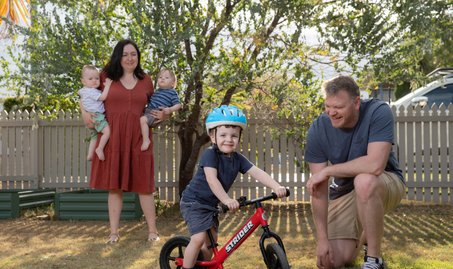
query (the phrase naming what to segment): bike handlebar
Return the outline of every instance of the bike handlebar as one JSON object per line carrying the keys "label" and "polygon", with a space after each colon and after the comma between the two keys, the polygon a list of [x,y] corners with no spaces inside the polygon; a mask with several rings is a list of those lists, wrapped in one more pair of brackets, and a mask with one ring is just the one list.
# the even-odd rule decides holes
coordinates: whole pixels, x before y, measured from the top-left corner
{"label": "bike handlebar", "polygon": [[[245,206],[259,202],[260,202],[273,199],[275,200],[278,199],[277,194],[276,195],[273,191],[271,194],[271,195],[251,200],[247,200],[246,196],[242,196],[238,199],[237,200],[239,203],[240,207]],[[225,213],[229,210],[228,206],[224,205],[222,205],[222,209],[223,213]],[[287,198],[290,194],[290,190],[288,189],[286,189],[286,196]]]}

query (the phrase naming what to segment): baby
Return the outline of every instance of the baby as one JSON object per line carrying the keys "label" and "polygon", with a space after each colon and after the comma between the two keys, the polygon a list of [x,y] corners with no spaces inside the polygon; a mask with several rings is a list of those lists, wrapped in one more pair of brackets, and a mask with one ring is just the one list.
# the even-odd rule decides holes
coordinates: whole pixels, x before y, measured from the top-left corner
{"label": "baby", "polygon": [[179,110],[181,106],[180,100],[177,93],[174,89],[176,85],[176,77],[173,71],[165,68],[160,71],[158,75],[158,88],[151,97],[148,105],[145,109],[144,114],[140,119],[141,130],[143,138],[143,142],[141,147],[141,151],[146,151],[149,147],[150,143],[149,132],[149,127],[154,127],[159,126],[160,122],[156,124],[157,119],[151,116],[151,110],[162,110],[166,114],[170,114],[175,111]]}
{"label": "baby", "polygon": [[[81,97],[81,102],[85,110],[90,113],[93,113],[97,116],[92,118],[100,125],[94,125],[95,129],[90,129],[91,137],[87,159],[88,161],[92,161],[94,152],[95,152],[101,161],[105,161],[104,148],[109,139],[110,133],[109,126],[104,114],[105,110],[103,101],[106,100],[112,81],[111,79],[107,78],[104,84],[104,91],[102,92],[98,89],[100,82],[100,77],[98,69],[92,65],[87,65],[83,67],[81,74],[82,80],[81,78],[82,83],[85,87],[78,92]],[[97,136],[99,132],[103,133],[98,146],[95,150],[96,144]]]}

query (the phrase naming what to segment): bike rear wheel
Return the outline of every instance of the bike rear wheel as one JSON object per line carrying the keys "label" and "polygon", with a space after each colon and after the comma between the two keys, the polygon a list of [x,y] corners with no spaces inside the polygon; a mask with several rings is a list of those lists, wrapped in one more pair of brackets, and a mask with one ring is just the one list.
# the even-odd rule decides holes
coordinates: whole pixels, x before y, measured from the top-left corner
{"label": "bike rear wheel", "polygon": [[[159,259],[160,269],[171,269],[175,268],[178,269],[182,268],[182,264],[177,266],[175,263],[175,258],[184,258],[185,250],[190,241],[190,238],[186,236],[175,236],[167,241],[162,248]],[[197,260],[204,260],[203,254],[201,250],[198,255]],[[195,266],[196,269],[200,269],[205,268],[200,266]]]}
{"label": "bike rear wheel", "polygon": [[276,243],[271,243],[266,246],[266,254],[268,261],[267,269],[289,269],[290,267],[285,253],[281,247]]}

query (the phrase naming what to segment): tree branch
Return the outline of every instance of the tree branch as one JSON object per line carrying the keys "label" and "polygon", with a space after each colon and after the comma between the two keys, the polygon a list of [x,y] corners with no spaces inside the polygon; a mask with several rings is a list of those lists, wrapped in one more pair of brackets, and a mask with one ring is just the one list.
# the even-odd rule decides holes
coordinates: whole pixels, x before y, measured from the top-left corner
{"label": "tree branch", "polygon": [[202,62],[204,64],[206,60],[209,51],[213,48],[214,42],[221,31],[224,28],[228,21],[234,8],[238,2],[232,5],[230,0],[226,0],[226,5],[224,10],[224,14],[221,19],[219,24],[211,31],[209,38],[205,46],[203,51]]}
{"label": "tree branch", "polygon": [[[270,25],[267,29],[266,33],[264,36],[264,38],[265,40],[269,38],[271,34],[279,23],[280,15],[280,10],[277,10],[273,20]],[[254,56],[249,60],[253,59],[256,59],[258,55],[259,51],[262,47],[262,45],[256,45],[256,46],[251,55]],[[256,43],[257,42],[252,42],[247,50],[248,51],[250,50],[254,43],[255,45]]]}
{"label": "tree branch", "polygon": [[203,30],[200,35],[204,37],[205,37],[209,27],[209,22],[211,21],[212,15],[213,14],[209,13],[209,7],[212,1],[213,0],[209,0],[207,4],[207,11],[209,14],[207,17]]}
{"label": "tree branch", "polygon": [[221,103],[221,105],[228,105],[231,101],[231,99],[233,95],[237,88],[237,86],[234,86],[232,87],[227,90]]}

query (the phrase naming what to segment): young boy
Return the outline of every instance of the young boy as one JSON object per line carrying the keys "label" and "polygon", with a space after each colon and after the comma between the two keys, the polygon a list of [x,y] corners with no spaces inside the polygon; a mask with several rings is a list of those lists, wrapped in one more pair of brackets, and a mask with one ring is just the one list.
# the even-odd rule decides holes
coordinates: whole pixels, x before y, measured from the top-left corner
{"label": "young boy", "polygon": [[207,248],[210,244],[206,230],[210,229],[216,242],[219,222],[217,214],[219,212],[218,205],[220,201],[232,210],[239,209],[239,202],[230,198],[227,193],[232,185],[238,173],[247,173],[267,187],[272,188],[279,198],[285,197],[286,189],[281,186],[262,170],[258,168],[242,155],[235,152],[240,140],[241,133],[247,126],[246,118],[242,111],[233,106],[223,106],[216,108],[208,115],[206,122],[207,131],[214,145],[204,151],[199,161],[198,168],[194,177],[183,193],[180,205],[180,209],[191,236],[191,240],[185,251],[183,267],[188,269],[194,267],[199,250],[202,249],[205,259],[210,259],[213,252]]}
{"label": "young boy", "polygon": [[[101,161],[105,161],[104,148],[108,141],[109,140],[110,132],[108,124],[104,114],[105,111],[103,101],[106,100],[112,81],[108,77],[104,84],[104,91],[102,92],[98,89],[100,82],[99,70],[94,65],[87,65],[83,67],[81,74],[82,80],[81,78],[82,83],[85,87],[78,92],[81,97],[82,104],[85,110],[90,113],[93,113],[97,116],[92,118],[100,125],[94,125],[96,129],[90,129],[91,138],[87,160],[92,162],[94,151]],[[95,150],[96,144],[97,136],[99,132],[103,133],[98,146]]]}
{"label": "young boy", "polygon": [[176,85],[176,77],[173,71],[165,68],[160,71],[158,75],[158,88],[151,97],[148,105],[145,109],[144,114],[140,119],[141,130],[143,139],[143,142],[141,148],[142,151],[146,151],[150,145],[149,132],[149,127],[156,127],[161,123],[155,124],[154,122],[158,120],[151,116],[151,110],[163,110],[165,114],[170,114],[180,109],[181,107],[180,100],[177,93],[174,89]]}

